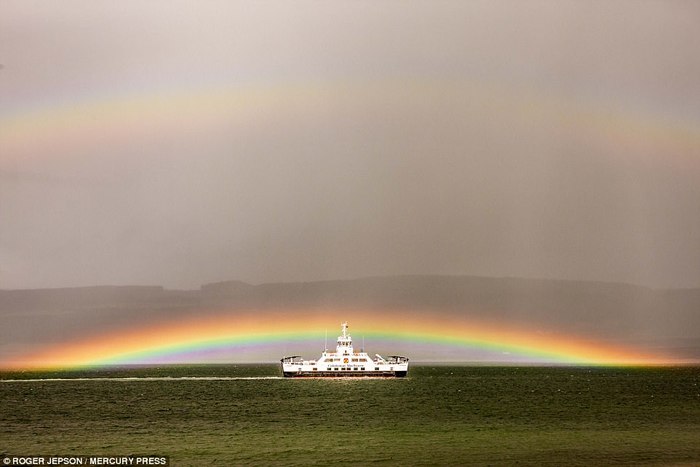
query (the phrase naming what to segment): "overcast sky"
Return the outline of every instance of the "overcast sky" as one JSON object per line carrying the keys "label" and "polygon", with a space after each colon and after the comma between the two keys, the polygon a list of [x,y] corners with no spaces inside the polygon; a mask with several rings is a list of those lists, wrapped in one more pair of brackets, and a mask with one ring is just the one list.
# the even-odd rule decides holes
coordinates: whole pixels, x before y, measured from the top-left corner
{"label": "overcast sky", "polygon": [[313,280],[392,274],[465,274],[621,281],[660,287],[700,287],[700,1],[334,1],[330,2],[26,1],[0,0],[0,285],[1,289],[116,284],[156,284],[171,287],[197,287],[202,283],[232,279],[254,282]]}

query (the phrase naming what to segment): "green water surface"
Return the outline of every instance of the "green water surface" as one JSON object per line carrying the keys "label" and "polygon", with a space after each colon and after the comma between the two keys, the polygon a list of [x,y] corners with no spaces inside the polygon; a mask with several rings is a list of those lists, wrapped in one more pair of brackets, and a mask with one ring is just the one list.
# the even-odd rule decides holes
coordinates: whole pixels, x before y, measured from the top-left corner
{"label": "green water surface", "polygon": [[[607,368],[557,367],[413,366],[405,379],[257,379],[281,375],[276,365],[220,365],[216,366],[174,366],[45,373],[0,373],[0,438],[0,454],[103,455],[153,454],[169,456],[174,465],[700,465],[700,368]],[[106,377],[169,377],[173,380],[99,380],[37,381],[44,378]],[[248,378],[252,379],[176,379],[184,376]]]}

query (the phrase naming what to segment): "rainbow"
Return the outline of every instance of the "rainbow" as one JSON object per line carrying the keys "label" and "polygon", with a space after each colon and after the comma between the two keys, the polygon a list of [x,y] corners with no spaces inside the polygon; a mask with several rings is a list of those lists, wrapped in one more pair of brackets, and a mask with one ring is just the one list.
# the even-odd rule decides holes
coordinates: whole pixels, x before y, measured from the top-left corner
{"label": "rainbow", "polygon": [[[428,111],[436,105],[454,105],[459,101],[477,107],[481,115],[512,119],[520,125],[562,131],[574,138],[584,138],[617,150],[614,154],[660,154],[659,162],[674,160],[697,166],[697,155],[700,148],[700,124],[696,119],[610,109],[606,103],[581,100],[543,90],[463,79],[412,79],[399,79],[311,82],[252,83],[217,87],[185,88],[168,92],[161,90],[138,93],[134,92],[101,96],[81,96],[69,103],[42,103],[35,106],[7,110],[0,114],[0,162],[15,164],[26,161],[93,157],[95,148],[104,148],[116,144],[137,146],[144,142],[168,142],[194,135],[217,136],[269,132],[269,127],[327,120],[329,115],[339,115],[346,119],[366,118],[368,106],[376,106],[374,113],[388,119],[403,115]],[[123,158],[128,152],[121,151],[119,157]]]}
{"label": "rainbow", "polygon": [[418,314],[397,311],[379,314],[365,311],[280,312],[275,310],[216,315],[136,329],[125,330],[48,347],[10,362],[0,363],[0,367],[19,369],[51,369],[136,364],[209,362],[223,353],[232,361],[240,361],[240,357],[265,350],[287,348],[293,352],[301,343],[317,342],[319,350],[322,336],[330,329],[331,341],[340,321],[346,317],[351,318],[351,326],[372,342],[390,342],[407,355],[416,346],[423,348],[436,346],[455,350],[474,349],[515,355],[529,361],[544,363],[608,365],[640,365],[674,363],[672,359],[602,342],[559,333],[538,331],[449,317],[422,317]]}

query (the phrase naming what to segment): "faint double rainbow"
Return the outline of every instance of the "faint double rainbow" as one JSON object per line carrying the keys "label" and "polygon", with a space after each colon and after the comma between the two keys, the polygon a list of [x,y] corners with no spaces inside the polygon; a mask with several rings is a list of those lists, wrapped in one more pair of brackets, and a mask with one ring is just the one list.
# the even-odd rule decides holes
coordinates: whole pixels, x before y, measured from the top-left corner
{"label": "faint double rainbow", "polygon": [[318,122],[339,112],[350,118],[365,118],[372,105],[389,113],[383,117],[390,118],[448,103],[463,102],[466,107],[475,107],[488,118],[511,118],[526,125],[531,124],[555,131],[565,131],[577,138],[589,138],[617,150],[622,154],[644,153],[660,160],[680,160],[697,165],[700,157],[700,122],[689,117],[625,111],[611,104],[585,100],[548,91],[463,79],[406,79],[350,80],[240,84],[219,87],[189,88],[174,92],[155,91],[108,96],[83,96],[68,104],[47,103],[30,108],[19,108],[0,116],[0,163],[6,160],[69,158],[84,149],[131,141],[177,138],[181,134],[202,134],[219,131],[268,129],[267,124],[294,124],[300,121]]}

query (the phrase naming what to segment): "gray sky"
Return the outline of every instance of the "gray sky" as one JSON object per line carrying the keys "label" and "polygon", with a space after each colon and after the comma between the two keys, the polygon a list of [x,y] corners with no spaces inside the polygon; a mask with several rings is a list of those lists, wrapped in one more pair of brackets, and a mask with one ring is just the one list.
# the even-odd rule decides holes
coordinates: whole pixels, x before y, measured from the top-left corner
{"label": "gray sky", "polygon": [[0,289],[111,284],[161,284],[171,287],[196,287],[205,282],[233,279],[255,282],[345,278],[369,275],[431,273],[624,281],[660,287],[700,287],[700,3],[693,1],[441,1],[235,2],[0,1],[0,254]]}

